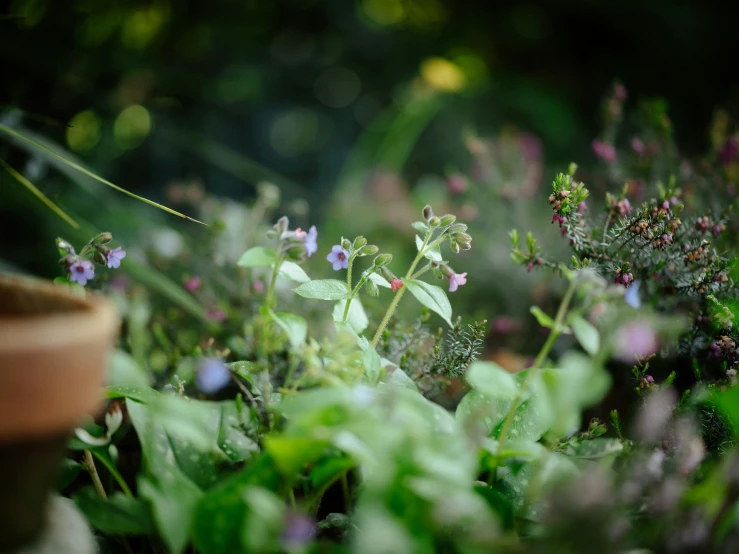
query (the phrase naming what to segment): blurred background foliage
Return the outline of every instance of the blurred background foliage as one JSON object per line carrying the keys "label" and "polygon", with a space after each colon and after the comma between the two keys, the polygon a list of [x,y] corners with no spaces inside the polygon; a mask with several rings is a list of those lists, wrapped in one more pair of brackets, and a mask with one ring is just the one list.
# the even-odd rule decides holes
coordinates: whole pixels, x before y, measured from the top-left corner
{"label": "blurred background foliage", "polygon": [[[739,104],[739,73],[734,72],[736,8],[724,3],[697,0],[636,2],[584,0],[501,2],[454,0],[225,0],[209,2],[178,0],[12,0],[0,9],[0,58],[3,68],[0,123],[75,156],[76,161],[124,188],[197,217],[208,194],[245,202],[255,198],[258,183],[269,180],[282,190],[282,210],[296,217],[297,225],[318,223],[324,245],[361,233],[392,252],[392,241],[413,245],[409,223],[423,204],[432,203],[439,214],[446,205],[464,220],[477,220],[474,248],[457,262],[483,266],[459,293],[476,317],[526,310],[544,276],[524,275],[508,261],[508,228],[539,228],[544,247],[558,238],[551,230],[542,191],[553,175],[575,159],[584,169],[597,163],[589,145],[600,129],[599,105],[615,78],[625,83],[633,102],[658,95],[666,100],[680,149],[686,154],[704,152],[709,142],[709,123],[717,107],[735,115]],[[154,224],[180,230],[180,239],[155,234],[159,246],[168,240],[196,241],[210,231],[119,195],[38,151],[31,155],[5,134],[0,143],[0,156],[82,224],[107,229],[129,244]],[[0,245],[0,260],[46,277],[57,275],[50,238],[61,234],[74,238],[68,226],[39,203],[8,172],[0,174],[0,214],[8,231]],[[450,203],[450,178],[459,170],[472,177],[464,201]]]}

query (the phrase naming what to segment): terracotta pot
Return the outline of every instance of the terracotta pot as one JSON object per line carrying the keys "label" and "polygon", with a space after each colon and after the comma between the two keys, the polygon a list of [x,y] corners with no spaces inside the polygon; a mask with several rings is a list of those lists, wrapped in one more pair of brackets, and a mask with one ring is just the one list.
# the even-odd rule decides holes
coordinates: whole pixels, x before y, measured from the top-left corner
{"label": "terracotta pot", "polygon": [[102,407],[102,392],[107,359],[117,332],[119,321],[116,311],[107,300],[88,294],[86,299],[78,298],[49,282],[27,278],[0,275],[0,480],[0,553],[31,541],[43,528],[50,489],[54,486],[59,464],[66,451],[66,442],[73,429],[85,415],[97,413]]}

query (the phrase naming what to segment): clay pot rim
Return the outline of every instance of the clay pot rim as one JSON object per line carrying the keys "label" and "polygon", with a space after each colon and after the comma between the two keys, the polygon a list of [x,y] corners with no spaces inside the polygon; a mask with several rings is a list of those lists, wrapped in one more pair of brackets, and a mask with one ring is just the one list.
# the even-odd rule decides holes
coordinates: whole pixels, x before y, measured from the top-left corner
{"label": "clay pot rim", "polygon": [[113,304],[101,295],[87,294],[85,298],[75,296],[51,282],[32,277],[5,275],[0,275],[0,288],[16,290],[23,293],[36,295],[40,300],[64,304],[66,308],[63,312],[51,310],[19,315],[4,315],[0,305],[0,352],[6,353],[52,349],[64,344],[72,344],[86,342],[95,337],[108,336],[115,332],[119,320],[117,312]]}

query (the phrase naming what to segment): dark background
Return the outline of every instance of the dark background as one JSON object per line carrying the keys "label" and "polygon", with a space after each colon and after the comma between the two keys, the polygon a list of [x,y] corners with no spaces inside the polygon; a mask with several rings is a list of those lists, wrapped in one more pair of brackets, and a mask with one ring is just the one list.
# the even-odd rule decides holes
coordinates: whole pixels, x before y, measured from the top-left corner
{"label": "dark background", "polygon": [[[403,172],[410,183],[426,173],[439,173],[461,155],[460,129],[469,128],[490,134],[511,123],[542,138],[547,164],[563,164],[575,159],[594,162],[589,143],[598,132],[600,99],[616,77],[631,92],[629,101],[658,95],[667,99],[678,143],[686,154],[705,150],[708,124],[715,108],[721,107],[736,115],[739,97],[735,8],[730,3],[697,1],[582,1],[494,2],[450,0],[200,1],[18,0],[0,5],[0,104],[23,110],[23,125],[65,145],[66,126],[80,111],[93,110],[100,120],[100,138],[93,148],[75,154],[94,171],[129,189],[166,203],[165,186],[178,179],[201,178],[209,191],[242,199],[252,196],[254,183],[277,171],[287,196],[303,195],[319,215],[334,187],[343,163],[362,133],[382,110],[402,102],[403,93],[418,77],[420,64],[428,57],[466,55],[481,71],[474,85],[453,96],[414,146]],[[0,216],[13,235],[4,234],[0,258],[34,268],[33,247],[56,228],[22,188],[4,174],[0,178]],[[26,153],[0,142],[0,155],[35,178],[35,183],[56,201],[94,219],[101,205],[81,198],[67,178],[28,166]],[[136,147],[121,148],[113,139],[116,116],[130,104],[143,105],[152,118],[152,129]],[[360,82],[356,98],[341,107],[329,107],[316,94],[318,78],[336,68],[349,72]],[[288,114],[281,132],[282,147],[274,147],[275,123]]]}

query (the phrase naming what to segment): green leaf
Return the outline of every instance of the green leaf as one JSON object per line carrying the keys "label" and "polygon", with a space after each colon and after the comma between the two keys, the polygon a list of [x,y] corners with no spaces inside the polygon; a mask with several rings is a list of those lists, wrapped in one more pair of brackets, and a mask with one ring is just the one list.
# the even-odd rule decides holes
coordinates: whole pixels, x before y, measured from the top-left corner
{"label": "green leaf", "polygon": [[270,267],[277,261],[277,257],[275,251],[271,249],[258,246],[249,249],[244,253],[236,264],[241,267]]}
{"label": "green leaf", "polygon": [[160,395],[159,392],[147,386],[125,385],[116,384],[106,387],[106,393],[108,398],[128,398],[142,402],[156,401]]}
{"label": "green leaf", "polygon": [[318,459],[329,445],[328,441],[316,439],[312,437],[277,435],[271,435],[264,438],[264,448],[274,460],[281,472],[287,476],[292,477],[308,464]]}
{"label": "green leaf", "polygon": [[106,185],[124,194],[174,215],[198,223],[203,224],[203,222],[196,220],[174,210],[133,193],[106,180],[87,169],[73,162],[62,156],[50,148],[36,141],[31,139],[19,132],[4,125],[0,124],[0,131],[5,133],[28,144],[61,162],[66,165],[92,178],[97,181]]}
{"label": "green leaf", "polygon": [[512,405],[514,399],[503,397],[496,398],[494,397],[490,398],[475,390],[471,390],[462,399],[457,407],[455,414],[455,418],[463,428],[469,429],[475,426],[481,426],[480,431],[490,436],[498,425],[502,422]]}
{"label": "green leaf", "polygon": [[559,361],[559,368],[545,368],[541,374],[541,396],[545,397],[550,409],[550,426],[549,431],[555,438],[566,436],[580,428],[583,409],[597,404],[606,394],[610,388],[611,380],[610,374],[603,368],[595,364],[586,356],[580,353],[568,352]]}
{"label": "green leaf", "polygon": [[136,363],[136,361],[128,354],[120,350],[114,350],[109,357],[107,382],[111,385],[128,385],[144,389],[149,387],[149,377],[146,371]]}
{"label": "green leaf", "polygon": [[373,347],[370,346],[364,350],[363,358],[364,370],[364,375],[370,383],[376,384],[379,380],[382,367],[382,361],[379,355]]}
{"label": "green leaf", "polygon": [[506,371],[494,362],[483,362],[480,361],[472,363],[464,376],[471,387],[486,396],[491,397],[514,398],[518,391],[519,387],[513,375]]}
{"label": "green leaf", "polygon": [[405,287],[410,291],[419,302],[442,317],[450,327],[454,327],[451,321],[452,313],[452,309],[445,292],[441,287],[435,286],[419,280],[409,280],[404,282]]}
{"label": "green leaf", "polygon": [[541,326],[546,328],[553,329],[555,323],[553,319],[542,311],[538,306],[532,306],[529,311],[534,315],[538,322]]}
{"label": "green leaf", "polygon": [[[370,324],[360,299],[357,295],[351,302],[346,321],[354,332],[358,335],[362,333]],[[333,315],[334,322],[341,322],[342,320],[346,304],[349,300],[345,299],[340,301],[334,306]]]}
{"label": "green leaf", "polygon": [[387,288],[391,288],[390,284],[385,278],[380,275],[376,273],[372,273],[371,275],[370,273],[369,279],[377,285],[381,287]]}
{"label": "green leaf", "polygon": [[150,480],[142,477],[139,481],[139,489],[141,497],[150,500],[157,528],[170,553],[179,554],[184,551],[189,542],[196,508],[203,494],[192,482],[174,477],[157,481]]}
{"label": "green leaf", "polygon": [[4,167],[9,174],[14,178],[53,212],[74,229],[79,229],[79,224],[58,206],[24,176],[13,168],[4,160],[0,158],[0,166]]}
{"label": "green leaf", "polygon": [[597,329],[589,322],[580,316],[572,316],[567,320],[572,329],[573,333],[585,351],[593,357],[598,351],[600,347],[600,337]]}
{"label": "green leaf", "polygon": [[[439,246],[438,245],[433,248],[426,251],[424,255],[426,258],[437,263],[442,261],[443,259],[441,255]],[[419,252],[423,246],[423,240],[416,234],[416,245]]]}
{"label": "green leaf", "polygon": [[340,300],[348,297],[346,283],[332,279],[325,280],[314,280],[302,284],[294,290],[297,294],[305,298],[328,300]]}
{"label": "green leaf", "polygon": [[147,503],[135,498],[131,498],[120,493],[115,493],[106,500],[101,498],[92,487],[85,487],[74,494],[72,499],[94,529],[108,534],[123,535],[145,535],[155,533],[155,528],[150,508]]}
{"label": "green leaf", "polygon": [[55,484],[56,490],[60,492],[72,484],[72,483],[83,468],[83,465],[69,458],[64,458],[59,467]]}
{"label": "green leaf", "polygon": [[309,276],[305,272],[299,264],[286,260],[280,266],[279,275],[290,280],[303,283],[311,280]]}
{"label": "green leaf", "polygon": [[286,312],[274,313],[270,308],[269,312],[273,319],[285,332],[292,347],[296,348],[304,342],[307,336],[307,323],[303,317]]}

